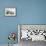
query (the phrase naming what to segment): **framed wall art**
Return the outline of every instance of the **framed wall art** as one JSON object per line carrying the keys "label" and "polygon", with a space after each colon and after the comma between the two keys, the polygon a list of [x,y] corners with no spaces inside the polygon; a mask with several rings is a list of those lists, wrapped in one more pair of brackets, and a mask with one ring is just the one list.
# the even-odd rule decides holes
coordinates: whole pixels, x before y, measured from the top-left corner
{"label": "framed wall art", "polygon": [[37,41],[46,41],[46,25],[37,25],[25,24],[21,24],[19,25],[18,26],[18,34],[19,42],[24,39],[26,40]]}
{"label": "framed wall art", "polygon": [[5,8],[5,16],[16,16],[16,8]]}

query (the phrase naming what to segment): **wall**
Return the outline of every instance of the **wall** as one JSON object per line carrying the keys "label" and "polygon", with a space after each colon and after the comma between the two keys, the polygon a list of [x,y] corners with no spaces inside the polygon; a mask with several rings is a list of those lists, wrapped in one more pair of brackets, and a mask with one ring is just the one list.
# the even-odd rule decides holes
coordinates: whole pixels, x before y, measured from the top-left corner
{"label": "wall", "polygon": [[[0,0],[0,44],[5,44],[6,43],[7,45],[8,41],[7,37],[9,33],[10,32],[16,32],[17,33],[18,32],[17,28],[17,24],[46,24],[46,0]],[[4,14],[4,9],[7,7],[16,7],[17,11],[17,16],[15,17],[5,17]],[[17,43],[17,40],[16,41]]]}

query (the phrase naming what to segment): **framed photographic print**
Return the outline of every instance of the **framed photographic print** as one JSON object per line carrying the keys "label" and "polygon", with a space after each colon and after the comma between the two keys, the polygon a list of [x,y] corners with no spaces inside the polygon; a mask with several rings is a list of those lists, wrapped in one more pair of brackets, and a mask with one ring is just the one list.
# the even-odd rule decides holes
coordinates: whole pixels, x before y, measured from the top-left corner
{"label": "framed photographic print", "polygon": [[16,8],[5,8],[5,16],[16,16]]}

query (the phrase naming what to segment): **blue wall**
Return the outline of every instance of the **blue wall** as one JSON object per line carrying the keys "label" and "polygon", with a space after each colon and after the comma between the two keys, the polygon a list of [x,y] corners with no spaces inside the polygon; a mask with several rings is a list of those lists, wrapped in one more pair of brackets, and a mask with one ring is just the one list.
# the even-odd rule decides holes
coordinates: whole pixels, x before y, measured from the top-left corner
{"label": "blue wall", "polygon": [[[8,43],[8,41],[7,37],[10,31],[11,32],[16,32],[16,34],[18,30],[17,29],[17,24],[46,24],[46,0],[0,0],[0,45],[1,43],[5,44],[3,43]],[[15,7],[17,10],[17,16],[15,17],[5,17],[4,14],[4,9],[7,7]],[[17,40],[16,41],[17,43]]]}

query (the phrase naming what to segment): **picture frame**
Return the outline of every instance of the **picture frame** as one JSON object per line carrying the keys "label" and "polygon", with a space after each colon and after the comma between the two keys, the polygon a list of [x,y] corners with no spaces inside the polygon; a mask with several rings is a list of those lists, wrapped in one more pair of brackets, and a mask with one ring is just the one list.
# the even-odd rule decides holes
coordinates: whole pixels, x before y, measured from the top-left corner
{"label": "picture frame", "polygon": [[[20,42],[21,40],[25,40],[38,41],[46,41],[46,24],[18,24],[18,39],[19,37],[18,41]],[[25,35],[24,32],[22,32],[23,30],[25,31],[29,30],[28,31],[26,35],[27,36],[29,37],[26,38],[24,37]],[[24,35],[23,35],[23,34],[24,34]]]}
{"label": "picture frame", "polygon": [[16,16],[16,8],[5,8],[5,16]]}

